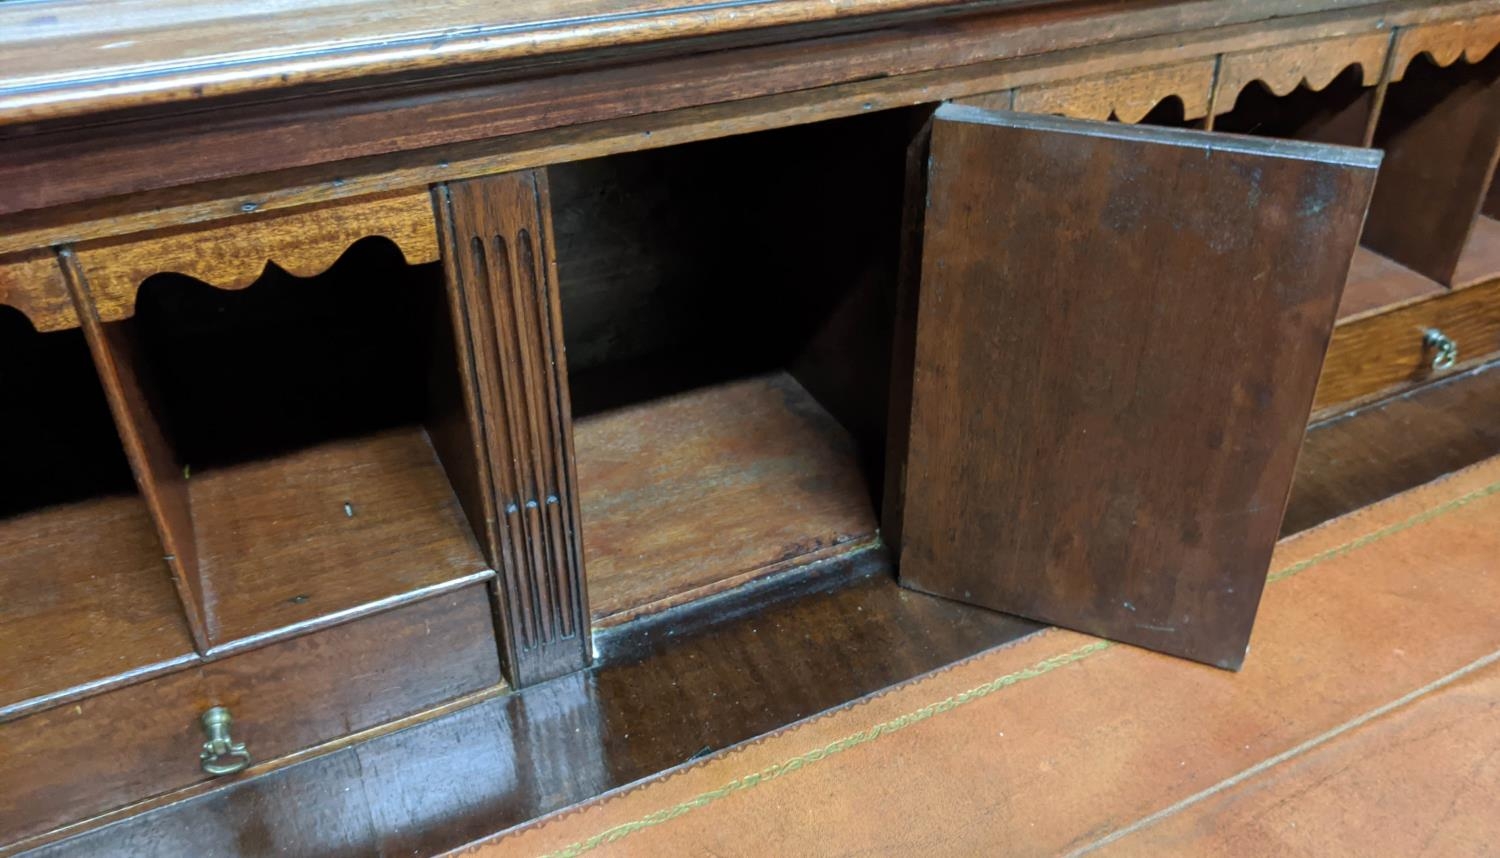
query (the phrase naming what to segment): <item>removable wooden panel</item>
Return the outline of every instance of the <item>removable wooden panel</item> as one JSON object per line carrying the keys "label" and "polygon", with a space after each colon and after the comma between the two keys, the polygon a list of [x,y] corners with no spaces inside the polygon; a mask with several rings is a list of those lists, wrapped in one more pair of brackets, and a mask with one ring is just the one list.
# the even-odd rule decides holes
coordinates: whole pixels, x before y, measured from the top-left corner
{"label": "removable wooden panel", "polygon": [[440,186],[435,192],[442,228],[444,265],[461,342],[470,361],[465,380],[474,417],[473,438],[482,440],[474,455],[486,474],[483,484],[487,550],[499,573],[497,584],[509,677],[517,686],[542,681],[586,666],[589,658],[589,627],[580,548],[568,395],[546,177],[543,171],[529,171]]}
{"label": "removable wooden panel", "polygon": [[[1363,241],[1368,247],[1444,285],[1454,285],[1458,263],[1500,157],[1500,53],[1491,52],[1477,63],[1456,63],[1445,70],[1427,59],[1433,55],[1426,47],[1413,59],[1409,39],[1430,47],[1434,43],[1418,28],[1398,33],[1392,83],[1387,88],[1373,142],[1387,153],[1370,209]],[[1431,49],[1451,61],[1468,52]]]}
{"label": "removable wooden panel", "polygon": [[55,253],[49,248],[35,250],[0,256],[0,304],[13,307],[21,311],[38,331],[55,331],[79,326],[78,319]]}
{"label": "removable wooden panel", "polygon": [[[1175,96],[1183,104],[1183,119],[1198,119],[1208,114],[1214,82],[1216,61],[1212,56],[1190,62],[1069,81],[1017,88],[1011,108],[1022,112],[1057,114],[1076,118],[1104,120],[1113,117],[1127,123],[1139,122],[1164,99]],[[968,103],[978,106],[987,106],[971,99]]]}
{"label": "removable wooden panel", "polygon": [[1360,150],[944,107],[938,111],[932,134],[901,573],[908,586],[1231,668],[1243,659],[1321,362],[1380,155]]}
{"label": "removable wooden panel", "polygon": [[439,257],[435,223],[428,193],[419,189],[382,197],[346,201],[267,215],[242,217],[219,225],[195,225],[145,236],[81,245],[76,251],[90,285],[100,319],[106,323],[134,316],[136,292],[146,277],[163,272],[180,273],[225,289],[243,289],[258,279],[269,262],[296,276],[311,277],[331,267],[352,244],[370,235],[387,237],[401,249],[409,265],[437,261]]}
{"label": "removable wooden panel", "polygon": [[2,725],[5,753],[0,754],[0,845],[206,779],[197,758],[204,738],[198,717],[211,705],[230,707],[235,739],[245,741],[255,762],[264,762],[493,686],[501,680],[485,586],[477,585],[336,627],[173,673]]}
{"label": "removable wooden panel", "polygon": [[779,372],[618,409],[578,421],[575,428],[590,603],[598,622],[609,624],[667,608],[874,541],[878,526],[855,446],[847,431],[788,374]]}

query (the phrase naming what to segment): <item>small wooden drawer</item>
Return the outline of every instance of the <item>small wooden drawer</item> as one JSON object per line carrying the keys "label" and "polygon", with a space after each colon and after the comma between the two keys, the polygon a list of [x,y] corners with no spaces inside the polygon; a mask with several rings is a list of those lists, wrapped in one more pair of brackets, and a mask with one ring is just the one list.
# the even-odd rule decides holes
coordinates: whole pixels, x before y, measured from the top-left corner
{"label": "small wooden drawer", "polygon": [[233,715],[232,738],[244,742],[255,763],[262,763],[399,718],[500,683],[499,664],[486,585],[480,583],[299,637],[202,664],[0,725],[0,844],[10,843],[208,779],[198,756],[205,738],[199,717],[212,706],[226,706]]}
{"label": "small wooden drawer", "polygon": [[[1392,394],[1500,354],[1500,278],[1471,287],[1444,292],[1397,309],[1354,316],[1336,326],[1327,355],[1314,402],[1314,414],[1325,414],[1378,395]],[[1423,342],[1429,330],[1439,331],[1457,345],[1457,357],[1452,368],[1434,368],[1435,349]]]}

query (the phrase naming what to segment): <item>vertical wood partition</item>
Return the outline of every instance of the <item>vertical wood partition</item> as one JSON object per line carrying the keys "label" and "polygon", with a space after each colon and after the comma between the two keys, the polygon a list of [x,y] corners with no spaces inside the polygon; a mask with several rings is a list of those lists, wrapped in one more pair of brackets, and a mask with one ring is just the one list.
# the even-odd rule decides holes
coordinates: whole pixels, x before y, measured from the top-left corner
{"label": "vertical wood partition", "polygon": [[480,463],[489,476],[478,503],[483,514],[486,547],[499,574],[496,593],[507,670],[514,685],[532,684],[579,669],[588,663],[590,640],[583,573],[569,406],[546,177],[539,169],[438,186],[434,192],[456,330],[467,342],[470,362],[465,379]]}
{"label": "vertical wood partition", "polygon": [[1452,286],[1461,256],[1489,188],[1500,152],[1500,53],[1470,62],[1454,62],[1450,69],[1416,56],[1432,57],[1431,50],[1420,50],[1419,30],[1399,31],[1372,144],[1386,153],[1366,223],[1363,244],[1441,284]]}
{"label": "vertical wood partition", "polygon": [[207,594],[198,566],[192,520],[183,471],[150,408],[134,356],[129,329],[103,326],[83,270],[71,248],[63,247],[58,255],[87,342],[139,488],[151,513],[188,620],[196,648],[201,653],[208,653],[213,638]]}

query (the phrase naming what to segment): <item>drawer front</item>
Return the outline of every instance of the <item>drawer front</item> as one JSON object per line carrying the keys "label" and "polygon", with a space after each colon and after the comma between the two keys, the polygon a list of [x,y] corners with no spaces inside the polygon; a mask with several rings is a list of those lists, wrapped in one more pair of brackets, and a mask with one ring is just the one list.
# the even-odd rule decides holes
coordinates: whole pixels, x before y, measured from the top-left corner
{"label": "drawer front", "polygon": [[260,763],[401,717],[500,682],[499,663],[486,585],[476,584],[422,601],[147,681],[0,725],[0,843],[8,843],[207,779],[197,759],[205,737],[198,718],[216,704],[231,709],[233,739],[245,742],[255,762]]}
{"label": "drawer front", "polygon": [[1500,279],[1490,282],[1445,293],[1406,307],[1353,319],[1336,327],[1323,368],[1313,410],[1325,413],[1381,393],[1394,393],[1454,371],[1433,369],[1434,351],[1424,346],[1424,334],[1430,329],[1438,329],[1454,341],[1458,349],[1456,367],[1471,365],[1500,352]]}

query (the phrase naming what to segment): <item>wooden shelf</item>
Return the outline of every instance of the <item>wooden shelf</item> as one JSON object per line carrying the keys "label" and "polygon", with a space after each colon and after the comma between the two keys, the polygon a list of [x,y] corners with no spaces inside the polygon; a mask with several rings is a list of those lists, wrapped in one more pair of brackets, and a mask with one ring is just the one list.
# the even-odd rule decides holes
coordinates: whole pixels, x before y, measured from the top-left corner
{"label": "wooden shelf", "polygon": [[188,482],[200,561],[213,623],[211,633],[215,648],[321,620],[330,622],[353,613],[478,580],[491,573],[425,431],[420,427],[401,427],[362,437],[342,439],[279,456],[192,474]]}
{"label": "wooden shelf", "polygon": [[1338,312],[1340,322],[1374,311],[1381,311],[1446,292],[1442,285],[1401,265],[1370,249],[1360,246],[1355,251]]}
{"label": "wooden shelf", "polygon": [[776,372],[609,411],[577,422],[575,432],[586,576],[592,610],[598,624],[610,625],[708,595],[874,541],[879,531],[870,492],[849,434],[788,374]]}
{"label": "wooden shelf", "polygon": [[0,719],[12,717],[110,680],[164,668],[194,657],[191,638],[145,504],[135,496],[90,499],[14,516],[0,522],[0,649],[5,665],[0,672]]}
{"label": "wooden shelf", "polygon": [[[1355,252],[1338,313],[1340,323],[1370,314],[1383,312],[1440,295],[1449,291],[1440,284],[1361,245]],[[1489,282],[1500,276],[1500,221],[1482,214],[1477,220],[1458,263],[1454,289],[1462,289]]]}
{"label": "wooden shelf", "polygon": [[1477,219],[1469,235],[1455,270],[1454,288],[1465,288],[1493,280],[1500,276],[1500,221],[1482,214]]}

